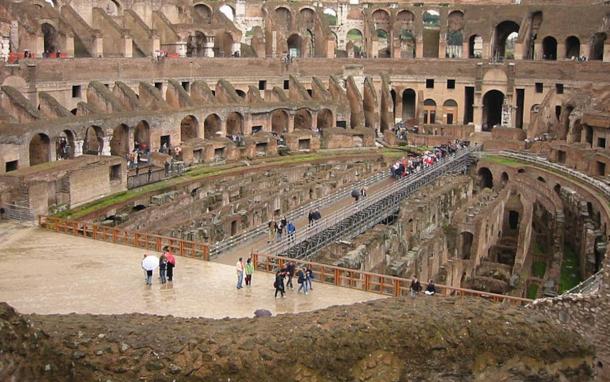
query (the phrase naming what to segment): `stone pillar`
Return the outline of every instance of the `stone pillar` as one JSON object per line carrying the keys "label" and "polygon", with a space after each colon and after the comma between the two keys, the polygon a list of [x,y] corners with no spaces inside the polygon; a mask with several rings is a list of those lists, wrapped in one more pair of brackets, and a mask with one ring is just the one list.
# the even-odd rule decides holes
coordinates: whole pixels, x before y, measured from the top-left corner
{"label": "stone pillar", "polygon": [[187,51],[187,42],[183,41],[182,41],[175,43],[175,51],[179,56],[180,57],[186,57]]}
{"label": "stone pillar", "polygon": [[152,40],[152,51],[153,53],[161,50],[160,37],[157,35],[153,35]]}
{"label": "stone pillar", "polygon": [[83,153],[83,148],[84,140],[74,140],[74,146],[75,144],[74,151],[74,157],[77,157],[82,155]]}
{"label": "stone pillar", "polygon": [[318,112],[312,112],[312,123],[311,127],[314,132],[317,128],[317,120]]}
{"label": "stone pillar", "polygon": [[66,37],[64,46],[62,50],[62,53],[67,54],[65,55],[69,58],[73,58],[74,56],[74,39],[73,35],[67,35]]}
{"label": "stone pillar", "polygon": [[474,128],[475,132],[481,132],[482,130],[482,121],[483,115],[482,117],[483,109],[482,100],[482,96],[480,92],[475,92],[473,107],[473,118]]}
{"label": "stone pillar", "polygon": [[566,47],[565,43],[558,42],[557,45],[556,53],[557,55],[556,59],[558,60],[566,58]]}
{"label": "stone pillar", "polygon": [[112,138],[112,136],[104,136],[103,138],[103,142],[102,151],[101,155],[106,156],[110,156],[111,154],[110,142]]}
{"label": "stone pillar", "polygon": [[535,42],[534,47],[534,55],[533,59],[536,60],[543,60],[543,50],[542,43],[540,42]]}
{"label": "stone pillar", "polygon": [[214,49],[213,51],[214,45],[214,41],[215,37],[213,36],[206,36],[206,40],[203,47],[204,51],[204,57],[214,57]]}
{"label": "stone pillar", "polygon": [[482,46],[481,58],[484,59],[490,59],[490,58],[492,55],[492,46],[490,41],[483,41]]}
{"label": "stone pillar", "polygon": [[273,30],[275,31],[272,31],[271,51],[272,57],[277,57],[277,31]]}
{"label": "stone pillar", "polygon": [[243,131],[243,135],[248,136],[252,135],[252,117],[251,113],[247,113],[244,119]]}
{"label": "stone pillar", "polygon": [[225,137],[227,134],[227,126],[226,119],[227,119],[226,117],[221,119],[221,130],[222,134],[221,137]]}
{"label": "stone pillar", "polygon": [[394,110],[395,112],[394,123],[399,122],[402,120],[403,113],[402,92],[395,89],[396,93],[396,104]]}
{"label": "stone pillar", "polygon": [[128,36],[124,36],[123,38],[122,45],[122,49],[123,57],[130,58],[133,56],[133,45],[132,38]]}
{"label": "stone pillar", "polygon": [[462,45],[462,51],[461,58],[470,58],[471,53],[469,50],[470,46],[469,45],[469,41],[467,40],[465,40]]}
{"label": "stone pillar", "polygon": [[416,43],[416,53],[414,58],[422,58],[423,56],[423,36],[422,34],[418,34],[417,36]]}
{"label": "stone pillar", "polygon": [[588,43],[581,43],[580,48],[580,54],[578,55],[582,56],[589,57],[590,49],[590,44]]}
{"label": "stone pillar", "polygon": [[103,37],[99,36],[96,36],[93,45],[93,51],[94,57],[103,57],[104,52],[103,49]]}
{"label": "stone pillar", "polygon": [[447,43],[446,38],[444,38],[442,33],[439,34],[438,54],[438,58],[444,59],[446,56]]}
{"label": "stone pillar", "polygon": [[610,62],[610,42],[606,41],[605,45],[604,43],[603,56],[603,62]]}
{"label": "stone pillar", "polygon": [[524,48],[523,43],[515,43],[514,54],[514,59],[517,60],[522,60],[523,58],[523,54]]}
{"label": "stone pillar", "polygon": [[37,35],[35,39],[35,45],[34,50],[35,58],[41,58],[43,57],[44,49],[44,39],[43,35]]}
{"label": "stone pillar", "polygon": [[294,131],[294,120],[295,114],[291,112],[289,113],[288,122],[288,132],[291,133]]}

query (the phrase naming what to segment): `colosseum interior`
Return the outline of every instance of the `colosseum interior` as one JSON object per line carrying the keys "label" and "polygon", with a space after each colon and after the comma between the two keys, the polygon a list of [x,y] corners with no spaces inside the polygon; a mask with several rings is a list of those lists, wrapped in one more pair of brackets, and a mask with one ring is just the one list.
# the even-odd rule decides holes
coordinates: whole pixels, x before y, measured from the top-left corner
{"label": "colosseum interior", "polygon": [[[166,242],[179,254],[234,267],[237,257],[256,256],[257,272],[271,271],[290,259],[334,272],[315,281],[333,284],[338,297],[346,287],[394,297],[383,300],[269,318],[216,320],[146,316],[90,316],[86,310],[67,316],[37,314],[65,312],[27,309],[4,293],[0,275],[0,299],[15,307],[0,304],[0,318],[11,334],[0,334],[0,353],[10,354],[10,363],[0,362],[0,380],[252,380],[339,381],[483,380],[610,381],[610,2],[606,0],[434,0],[382,2],[375,0],[304,1],[187,0],[2,0],[0,8],[0,237],[9,249],[13,230],[55,231],[49,240],[62,241],[65,234],[118,243],[158,252]],[[443,160],[399,179],[389,177],[393,164],[432,153]],[[159,347],[159,337],[142,340],[138,319],[158,328],[167,320],[176,327],[170,350]],[[267,239],[268,223],[286,216],[297,223],[297,241]],[[409,298],[409,283],[413,277],[439,285],[437,296]],[[271,341],[242,340],[233,333],[241,325],[265,334]],[[307,327],[306,340],[276,335],[292,326]],[[349,192],[366,188],[369,195],[353,203]],[[297,347],[294,359],[275,349],[284,346]],[[322,211],[320,223],[303,218],[314,210]],[[466,329],[458,323],[477,319],[481,327]],[[21,292],[37,294],[34,279]],[[387,339],[397,332],[404,338]],[[277,372],[286,366],[289,376]]]}

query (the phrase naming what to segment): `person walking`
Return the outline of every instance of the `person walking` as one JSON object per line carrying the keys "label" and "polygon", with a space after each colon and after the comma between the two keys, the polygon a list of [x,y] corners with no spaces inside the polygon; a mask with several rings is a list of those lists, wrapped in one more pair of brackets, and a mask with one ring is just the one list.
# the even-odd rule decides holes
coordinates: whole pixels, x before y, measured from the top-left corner
{"label": "person walking", "polygon": [[313,290],[312,283],[312,281],[314,277],[313,271],[312,271],[311,267],[305,267],[305,279],[307,286],[307,290],[309,291]]}
{"label": "person walking", "polygon": [[414,297],[420,292],[422,288],[420,283],[417,277],[413,277],[412,281],[410,285],[410,293],[412,297]]}
{"label": "person walking", "polygon": [[237,282],[237,289],[241,289],[243,287],[242,285],[244,269],[244,266],[242,258],[240,257],[236,264]]}
{"label": "person walking", "polygon": [[274,282],[275,292],[275,297],[276,299],[279,291],[280,293],[282,298],[283,298],[285,294],[284,279],[284,273],[280,270],[279,269],[276,273],[276,277]]}
{"label": "person walking", "polygon": [[288,236],[290,241],[293,242],[295,241],[296,228],[292,221],[287,223],[287,230]]}
{"label": "person walking", "polygon": [[248,258],[245,265],[244,270],[245,268],[245,280],[246,286],[251,286],[252,280],[252,276],[254,271],[254,267],[252,263],[252,259]]}
{"label": "person walking", "polygon": [[287,264],[286,269],[286,273],[287,279],[286,288],[290,287],[290,289],[293,289],[292,277],[293,279],[295,272],[295,263],[291,261]]}
{"label": "person walking", "polygon": [[299,285],[299,287],[297,291],[299,294],[302,289],[305,295],[306,293],[307,295],[307,290],[306,275],[305,270],[301,268],[301,269],[298,270],[297,275],[297,281]]}
{"label": "person walking", "polygon": [[173,254],[169,249],[168,247],[165,247],[165,252],[164,254],[167,260],[167,268],[166,273],[167,281],[169,282],[173,282],[174,269],[176,265],[176,260]]}
{"label": "person walking", "polygon": [[166,275],[167,264],[168,264],[165,254],[162,254],[159,260],[159,268],[160,278],[161,284],[165,284],[167,282]]}
{"label": "person walking", "polygon": [[142,269],[144,273],[144,279],[146,284],[148,284],[148,274],[145,268],[144,267],[143,263],[144,259],[148,256],[145,254],[143,255],[142,264]]}
{"label": "person walking", "polygon": [[276,231],[276,224],[274,220],[273,219],[269,221],[268,226],[268,238],[267,242],[268,244],[272,242],[274,240]]}

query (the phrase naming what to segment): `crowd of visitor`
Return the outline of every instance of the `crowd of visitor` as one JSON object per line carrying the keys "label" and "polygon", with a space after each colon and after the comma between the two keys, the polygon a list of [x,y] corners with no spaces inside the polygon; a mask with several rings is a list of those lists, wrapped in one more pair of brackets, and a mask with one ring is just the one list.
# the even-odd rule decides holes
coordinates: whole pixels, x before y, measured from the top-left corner
{"label": "crowd of visitor", "polygon": [[268,224],[268,238],[267,243],[270,243],[274,241],[279,241],[283,238],[287,236],[291,241],[294,241],[296,236],[296,226],[292,221],[288,221],[285,216],[276,222],[273,218]]}
{"label": "crowd of visitor", "polygon": [[392,176],[397,179],[411,174],[420,171],[425,168],[434,165],[435,163],[448,155],[452,155],[458,150],[468,146],[470,142],[457,140],[450,144],[445,144],[436,146],[420,155],[409,157],[404,157],[394,163],[391,167],[390,171]]}
{"label": "crowd of visitor", "polygon": [[297,293],[303,292],[306,295],[313,290],[312,281],[314,277],[314,274],[311,268],[306,266],[298,267],[296,266],[295,262],[291,261],[287,263],[280,269],[276,273],[273,285],[275,289],[275,297],[276,299],[279,293],[282,298],[285,296],[287,288],[294,289],[293,283],[293,279],[296,275],[298,286]]}

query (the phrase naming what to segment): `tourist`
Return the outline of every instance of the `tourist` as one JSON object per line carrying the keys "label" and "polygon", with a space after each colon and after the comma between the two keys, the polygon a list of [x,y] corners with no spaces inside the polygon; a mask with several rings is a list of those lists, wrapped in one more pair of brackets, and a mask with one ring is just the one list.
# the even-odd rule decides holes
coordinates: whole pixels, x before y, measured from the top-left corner
{"label": "tourist", "polygon": [[297,292],[299,294],[302,289],[304,292],[304,294],[307,294],[307,290],[306,275],[304,268],[300,268],[297,273],[297,281],[299,285]]}
{"label": "tourist", "polygon": [[410,293],[412,297],[414,297],[420,292],[422,288],[420,283],[417,277],[413,277],[412,281],[410,285]]}
{"label": "tourist", "polygon": [[312,225],[314,221],[314,212],[312,211],[310,211],[308,215],[308,226],[312,226]]}
{"label": "tourist", "polygon": [[365,187],[362,187],[360,191],[361,198],[362,196],[363,198],[367,196],[367,191]]}
{"label": "tourist", "polygon": [[152,284],[153,270],[148,270],[144,268],[144,261],[148,255],[144,254],[144,256],[142,262],[142,269],[144,270],[145,276],[146,274],[145,281],[147,286],[151,286]]}
{"label": "tourist", "polygon": [[252,263],[252,259],[248,258],[244,268],[245,272],[245,280],[246,286],[251,286],[253,271],[254,273],[254,267]]}
{"label": "tourist", "polygon": [[148,274],[146,270],[143,265],[143,263],[144,259],[148,256],[145,254],[143,256],[142,263],[142,267],[144,274],[145,278],[144,279],[147,284],[148,284]]}
{"label": "tourist", "polygon": [[276,229],[275,227],[276,233],[276,240],[279,241],[281,240],[284,227],[283,227],[281,219],[280,221],[276,222]]}
{"label": "tourist", "polygon": [[436,294],[436,289],[433,280],[431,279],[428,284],[424,293],[427,295],[432,295]]}
{"label": "tourist", "polygon": [[272,242],[275,236],[276,230],[276,224],[274,220],[273,219],[269,221],[268,226],[268,238],[267,242],[268,244]]}
{"label": "tourist", "polygon": [[288,222],[287,229],[288,236],[290,241],[293,242],[295,242],[296,227],[295,226],[293,223],[294,222]]}
{"label": "tourist", "polygon": [[307,290],[309,291],[313,290],[312,283],[314,276],[313,272],[311,268],[306,266],[305,269],[305,279],[307,286]]}
{"label": "tourist", "polygon": [[273,285],[275,289],[275,297],[276,299],[279,291],[280,293],[283,298],[285,294],[284,281],[284,273],[280,270],[279,269],[276,273],[276,277]]}
{"label": "tourist", "polygon": [[295,263],[291,261],[286,265],[286,273],[287,279],[286,288],[290,287],[290,289],[293,289],[292,277],[293,279],[295,272]]}
{"label": "tourist", "polygon": [[167,246],[166,246],[164,250],[164,254],[167,260],[167,269],[166,271],[167,281],[172,282],[173,282],[173,277],[174,269],[176,265],[176,261],[174,256]]}
{"label": "tourist", "polygon": [[167,280],[166,278],[167,260],[165,254],[162,254],[159,259],[159,271],[161,284],[165,284]]}
{"label": "tourist", "polygon": [[360,197],[360,191],[356,189],[353,189],[351,193],[351,195],[354,199],[354,203],[357,203]]}
{"label": "tourist", "polygon": [[241,289],[243,287],[242,285],[244,269],[244,266],[242,258],[240,257],[236,264],[237,280],[237,289]]}

